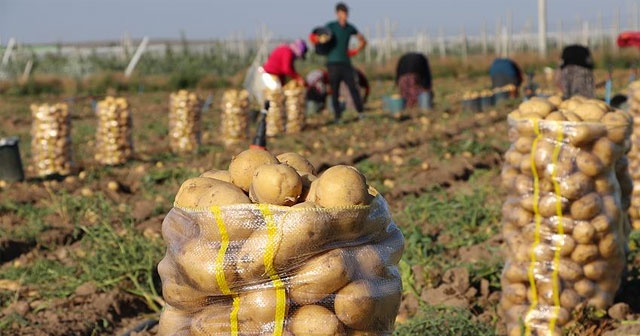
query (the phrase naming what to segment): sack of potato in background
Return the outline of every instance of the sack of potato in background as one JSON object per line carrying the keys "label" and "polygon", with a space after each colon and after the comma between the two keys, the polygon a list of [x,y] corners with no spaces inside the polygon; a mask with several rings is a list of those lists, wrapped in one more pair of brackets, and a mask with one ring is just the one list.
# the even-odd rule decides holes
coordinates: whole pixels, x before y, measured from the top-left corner
{"label": "sack of potato in background", "polygon": [[613,110],[601,101],[578,98],[561,102],[557,97],[551,100],[535,98],[523,103],[509,115],[509,137],[512,144],[506,155],[501,177],[508,196],[503,208],[503,235],[506,242],[506,260],[501,280],[502,288],[500,311],[507,325],[508,335],[561,335],[563,327],[571,320],[573,312],[588,305],[605,310],[613,303],[614,296],[620,285],[625,264],[625,248],[629,230],[627,215],[631,182],[626,166],[626,153],[632,121],[627,113]]}
{"label": "sack of potato in background", "polygon": [[631,204],[632,204],[629,210],[630,219],[632,224],[632,228],[636,230],[640,230],[640,81],[634,81],[629,85],[628,92],[628,98],[629,112],[633,118],[634,124],[631,139],[631,149],[627,155],[629,162],[629,171],[634,182]]}
{"label": "sack of potato in background", "polygon": [[28,169],[34,175],[40,177],[46,177],[52,175],[67,175],[71,173],[73,167],[72,156],[70,114],[66,103],[31,105],[32,118],[31,141],[31,165]]}
{"label": "sack of potato in background", "polygon": [[264,150],[250,149],[233,158],[228,170],[207,172],[199,177],[185,181],[176,195],[174,206],[163,222],[163,237],[167,245],[166,255],[158,266],[166,306],[160,318],[159,335],[339,335],[355,333],[391,334],[402,295],[402,284],[397,265],[403,251],[404,238],[392,219],[384,198],[367,185],[365,177],[352,166],[333,166],[316,178],[314,167],[303,157],[295,153],[287,153],[276,156]]}
{"label": "sack of potato in background", "polygon": [[269,137],[273,137],[285,132],[286,122],[285,106],[284,103],[285,99],[281,87],[276,89],[265,89],[265,100],[269,101],[269,108],[266,115],[266,135]]}
{"label": "sack of potato in background", "polygon": [[291,80],[283,87],[283,91],[285,98],[286,124],[286,133],[293,134],[298,133],[302,131],[306,123],[305,106],[305,88],[296,81]]}
{"label": "sack of potato in background", "polygon": [[201,133],[200,124],[203,101],[196,93],[189,92],[185,90],[181,90],[175,93],[171,93],[170,98],[169,125],[169,130],[170,148],[174,153],[189,152],[193,152],[197,150],[201,142]]}
{"label": "sack of potato in background", "polygon": [[227,144],[231,144],[245,141],[248,139],[249,125],[249,109],[249,93],[245,90],[233,90],[227,90],[223,93],[222,102],[221,133],[223,141]]}
{"label": "sack of potato in background", "polygon": [[122,98],[114,98],[109,96],[97,103],[96,110],[98,121],[96,132],[96,145],[95,160],[101,164],[110,165],[116,165],[125,163],[131,158],[133,149],[132,140],[132,122],[131,109],[126,99]]}

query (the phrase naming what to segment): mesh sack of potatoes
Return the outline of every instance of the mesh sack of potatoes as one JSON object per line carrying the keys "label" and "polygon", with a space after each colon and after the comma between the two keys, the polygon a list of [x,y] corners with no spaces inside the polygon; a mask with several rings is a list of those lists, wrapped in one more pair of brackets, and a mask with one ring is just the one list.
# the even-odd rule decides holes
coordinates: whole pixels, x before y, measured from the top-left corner
{"label": "mesh sack of potatoes", "polygon": [[286,124],[286,132],[289,134],[294,134],[302,131],[306,123],[305,106],[305,88],[296,81],[291,80],[283,87],[283,91],[285,98]]}
{"label": "mesh sack of potatoes", "polygon": [[285,97],[281,88],[275,89],[265,89],[265,100],[269,101],[269,108],[266,115],[266,135],[269,137],[273,137],[285,132],[286,123],[285,104],[284,106]]}
{"label": "mesh sack of potatoes", "polygon": [[96,151],[94,157],[97,162],[107,165],[114,165],[123,164],[131,158],[133,149],[132,142],[132,122],[131,109],[126,99],[122,98],[115,98],[110,96],[97,103],[96,110],[98,121],[96,132]]}
{"label": "mesh sack of potatoes", "polygon": [[201,113],[203,102],[201,98],[195,93],[183,90],[170,94],[169,131],[170,147],[172,151],[177,153],[184,152],[192,152],[197,150],[201,141],[201,134],[200,125]]}
{"label": "mesh sack of potatoes", "polygon": [[573,312],[587,306],[605,309],[613,303],[614,296],[619,287],[625,263],[625,248],[629,225],[626,214],[630,182],[620,167],[625,166],[625,154],[631,129],[631,119],[626,112],[612,110],[601,101],[578,98],[554,103],[540,98],[534,98],[521,105],[509,115],[509,137],[512,144],[506,153],[501,178],[508,195],[503,207],[503,236],[506,242],[505,264],[501,279],[502,293],[499,310],[507,325],[508,335],[561,335],[563,327],[571,320]]}
{"label": "mesh sack of potatoes", "polygon": [[167,247],[166,254],[158,266],[166,306],[160,318],[159,335],[306,335],[391,334],[401,299],[402,285],[397,265],[403,250],[404,238],[392,219],[384,198],[367,185],[365,177],[352,166],[333,166],[316,178],[314,168],[306,159],[295,153],[285,153],[276,157],[266,150],[250,149],[239,154],[232,161],[228,170],[206,172],[202,176],[185,181],[176,195],[174,206],[163,222],[162,231]]}
{"label": "mesh sack of potatoes", "polygon": [[31,165],[29,168],[30,172],[36,176],[43,177],[51,175],[66,175],[70,174],[73,167],[72,154],[71,131],[70,114],[66,103],[31,105],[32,119],[31,138]]}
{"label": "mesh sack of potatoes", "polygon": [[634,124],[631,139],[631,149],[627,155],[629,162],[629,171],[634,184],[631,203],[632,205],[629,210],[629,213],[633,229],[637,230],[640,229],[640,81],[633,81],[628,88],[628,99],[629,113],[633,116]]}
{"label": "mesh sack of potatoes", "polygon": [[248,91],[231,89],[232,90],[227,90],[223,93],[222,102],[221,129],[222,140],[227,144],[237,143],[247,140],[248,136],[249,119],[248,115],[249,111],[249,95]]}

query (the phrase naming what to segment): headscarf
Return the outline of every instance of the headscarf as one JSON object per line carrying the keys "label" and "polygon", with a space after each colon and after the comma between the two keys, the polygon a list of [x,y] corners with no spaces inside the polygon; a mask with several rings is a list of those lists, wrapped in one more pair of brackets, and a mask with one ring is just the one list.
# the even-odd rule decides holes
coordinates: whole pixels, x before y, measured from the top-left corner
{"label": "headscarf", "polygon": [[289,46],[293,52],[296,56],[296,57],[304,59],[308,49],[305,41],[301,39],[296,39],[296,40],[289,45]]}

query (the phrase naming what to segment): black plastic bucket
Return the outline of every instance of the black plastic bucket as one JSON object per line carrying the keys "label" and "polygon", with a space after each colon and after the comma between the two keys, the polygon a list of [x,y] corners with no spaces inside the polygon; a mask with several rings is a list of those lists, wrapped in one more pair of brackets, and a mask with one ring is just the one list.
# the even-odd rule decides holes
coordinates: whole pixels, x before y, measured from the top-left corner
{"label": "black plastic bucket", "polygon": [[472,98],[463,100],[462,102],[463,110],[468,112],[472,112],[476,113],[481,111],[481,104],[480,97],[476,97],[478,98]]}
{"label": "black plastic bucket", "polygon": [[480,110],[483,111],[487,111],[491,110],[494,104],[494,100],[493,95],[489,96],[482,96],[478,99],[480,99]]}
{"label": "black plastic bucket", "polygon": [[24,173],[18,145],[19,141],[18,137],[14,137],[0,138],[0,179],[9,182],[24,181]]}

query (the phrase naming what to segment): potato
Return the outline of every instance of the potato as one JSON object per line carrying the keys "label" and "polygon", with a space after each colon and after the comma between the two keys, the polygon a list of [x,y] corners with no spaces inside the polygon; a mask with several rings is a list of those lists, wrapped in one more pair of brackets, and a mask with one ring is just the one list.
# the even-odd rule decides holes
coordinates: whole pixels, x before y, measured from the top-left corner
{"label": "potato", "polygon": [[588,102],[577,105],[574,111],[582,120],[589,122],[598,122],[604,115],[607,112],[605,108],[589,102]]}
{"label": "potato", "polygon": [[[277,301],[278,290],[274,288],[260,288],[244,292],[239,294],[240,306],[238,313],[238,320],[240,324],[244,326],[243,332],[248,333],[260,331],[266,324],[274,322],[276,317]],[[286,317],[289,306],[285,299],[284,305]]]}
{"label": "potato", "polygon": [[551,112],[545,119],[545,120],[550,121],[567,121],[567,118],[559,111],[553,111],[555,112]]}
{"label": "potato", "polygon": [[[543,280],[539,278],[536,282],[538,298],[543,305],[553,305],[554,301],[554,289],[556,288],[552,282],[552,281],[545,279]],[[559,282],[556,284],[558,291],[562,292],[562,282]]]}
{"label": "potato", "polygon": [[598,234],[604,234],[610,232],[612,228],[612,221],[605,215],[600,215],[591,220],[591,224],[592,226]]}
{"label": "potato", "polygon": [[229,172],[232,178],[233,184],[237,186],[246,192],[248,192],[251,184],[251,180],[255,169],[264,164],[275,164],[279,161],[270,152],[259,149],[249,149],[242,152],[233,158],[229,166]]}
{"label": "potato", "polygon": [[[318,180],[317,178],[310,182],[307,192],[306,190],[306,195],[303,199],[301,195],[301,199],[307,202],[311,202],[316,203],[317,199],[317,195],[316,197],[317,191]],[[300,195],[305,194],[303,186],[303,191]],[[303,178],[303,182],[304,184],[304,180]]]}
{"label": "potato", "polygon": [[539,307],[534,309],[529,316],[532,316],[533,325],[537,325],[539,323],[544,323],[550,321],[551,319],[555,319],[557,324],[557,329],[564,325],[568,323],[571,317],[570,313],[567,309],[560,307],[558,308],[557,312],[553,309],[549,309],[546,307]]}
{"label": "potato", "polygon": [[157,267],[162,283],[162,295],[165,301],[170,305],[185,312],[190,312],[198,310],[207,303],[208,294],[196,289],[184,279],[174,261],[170,257],[166,256],[160,262]]}
{"label": "potato", "polygon": [[576,244],[575,240],[571,236],[566,234],[562,235],[556,234],[551,237],[551,241],[552,245],[555,249],[559,249],[559,253],[561,257],[565,257],[571,254],[575,248]]}
{"label": "potato", "polygon": [[[547,166],[551,164],[555,149],[555,143],[543,137],[541,140],[537,142],[536,147],[534,153],[534,160],[537,168],[538,166],[540,170],[544,170]],[[530,156],[523,156],[523,161],[530,161]]]}
{"label": "potato", "polygon": [[572,281],[580,280],[583,276],[583,270],[581,266],[574,262],[570,260],[564,259],[560,259],[558,266],[558,273],[560,277],[565,280]]}
{"label": "potato", "polygon": [[583,265],[592,261],[596,260],[598,257],[598,246],[594,244],[578,244],[575,248],[571,255],[571,259],[577,263]]}
{"label": "potato", "polygon": [[560,232],[559,228],[561,224],[565,234],[571,234],[575,226],[575,221],[569,217],[563,216],[561,221],[559,217],[553,217],[546,219],[544,219],[544,223],[550,228],[556,232]]}
{"label": "potato", "polygon": [[569,204],[568,200],[565,198],[559,197],[554,194],[548,194],[541,197],[539,203],[539,210],[540,214],[544,217],[549,217],[557,215],[558,208],[558,202],[560,205],[560,209],[564,214]]}
{"label": "potato", "polygon": [[277,156],[276,157],[279,162],[286,164],[292,167],[299,172],[309,173],[307,174],[315,175],[315,169],[311,163],[305,158],[301,155],[297,153],[293,152],[289,152],[287,153],[283,153]]}
{"label": "potato", "polygon": [[602,279],[607,272],[611,270],[611,266],[608,262],[603,260],[598,260],[600,261],[595,261],[588,264],[584,265],[583,270],[586,278],[596,281]]}
{"label": "potato", "polygon": [[300,304],[313,304],[323,299],[346,285],[352,278],[353,265],[349,264],[344,249],[332,249],[325,253],[310,259],[297,271],[290,277],[289,284],[289,295],[294,302]]}
{"label": "potato", "polygon": [[508,300],[512,303],[517,305],[526,304],[527,298],[527,288],[524,284],[520,283],[513,283],[503,287],[502,297]]}
{"label": "potato", "polygon": [[341,335],[345,335],[344,326],[332,312],[326,308],[318,305],[308,305],[300,308],[292,315],[288,323],[289,328],[294,335],[324,335],[328,336]]}
{"label": "potato", "polygon": [[[519,137],[513,145],[517,152],[523,154],[529,154],[531,151],[533,145],[534,139],[535,138],[527,137]],[[537,143],[540,144],[540,142]]]}
{"label": "potato", "polygon": [[363,330],[374,330],[387,331],[392,329],[399,307],[401,296],[401,283],[398,277],[392,281],[386,279],[372,282],[365,280],[357,280],[349,284],[336,293],[334,304],[334,309],[337,317],[347,326],[354,329]]}
{"label": "potato", "polygon": [[573,237],[577,243],[582,244],[589,244],[593,242],[594,238],[596,232],[594,227],[592,226],[590,222],[586,221],[577,221],[573,231]]}
{"label": "potato", "polygon": [[615,111],[617,112],[608,113],[603,116],[601,120],[607,127],[607,135],[608,139],[618,144],[622,144],[628,137],[631,131],[630,126],[631,126],[627,115],[621,111]]}
{"label": "potato", "polygon": [[561,196],[570,200],[575,200],[581,197],[594,190],[595,186],[593,180],[587,175],[580,171],[579,171],[559,181],[560,193]]}
{"label": "potato", "polygon": [[311,174],[299,171],[297,172],[300,176],[302,183],[302,190],[300,195],[299,200],[303,202],[307,200],[309,193],[311,190],[311,185],[313,181],[317,180],[316,176]]}
{"label": "potato", "polygon": [[514,187],[517,194],[521,194],[533,193],[533,179],[530,177],[523,175],[518,175],[515,179]]}
{"label": "potato", "polygon": [[623,153],[623,148],[620,146],[612,142],[608,139],[603,137],[598,140],[594,142],[592,150],[594,155],[599,158],[603,165],[610,167],[613,165],[616,160],[618,160]]}
{"label": "potato", "polygon": [[213,206],[220,206],[234,204],[242,204],[251,203],[248,197],[237,187],[230,183],[208,178],[198,177],[189,179],[182,184],[176,196],[175,203],[177,207],[196,209],[207,209]]}
{"label": "potato", "polygon": [[230,173],[226,170],[218,170],[214,169],[206,172],[200,175],[200,177],[204,177],[218,180],[230,183],[232,183],[232,178]]}
{"label": "potato", "polygon": [[545,100],[539,100],[529,100],[522,103],[520,105],[518,108],[519,111],[524,114],[529,113],[536,115],[541,118],[545,118],[548,115],[554,110],[554,106]]}
{"label": "potato", "polygon": [[561,111],[562,114],[567,121],[572,122],[582,122],[583,120],[575,113],[571,111]]}
{"label": "potato", "polygon": [[599,124],[581,124],[570,125],[568,131],[568,139],[570,144],[579,147],[583,147],[594,142],[596,140],[604,137],[607,131],[606,128]]}
{"label": "potato", "polygon": [[615,190],[614,185],[615,177],[610,174],[603,174],[595,179],[594,182],[595,187],[595,191],[601,194],[608,194],[614,191]]}
{"label": "potato", "polygon": [[520,167],[521,162],[524,158],[526,156],[522,154],[517,151],[511,150],[510,150],[505,153],[505,161],[508,165]]}
{"label": "potato", "polygon": [[570,212],[573,219],[582,220],[589,220],[593,218],[602,211],[603,206],[602,199],[598,193],[593,192],[586,195],[572,203],[570,208]]}
{"label": "potato", "polygon": [[223,301],[223,302],[216,303],[205,306],[202,310],[194,315],[191,322],[190,335],[195,336],[222,335],[220,334],[231,334],[231,325],[230,316],[233,308],[230,302]]}
{"label": "potato", "polygon": [[[248,238],[254,231],[262,228],[264,224],[262,218],[250,207],[238,208],[231,211],[221,211],[222,223],[226,232],[226,236],[229,242],[237,244],[242,241]],[[209,241],[222,241],[222,235],[216,218],[212,215],[204,217],[197,217],[195,221],[198,225],[200,230],[200,238]]]}
{"label": "potato", "polygon": [[622,255],[624,253],[623,249],[623,245],[619,240],[618,235],[614,233],[608,233],[599,241],[598,246],[598,250],[601,256],[605,258],[609,258]]}
{"label": "potato", "polygon": [[182,336],[188,336],[191,322],[191,317],[189,313],[184,312],[169,305],[165,305],[160,316],[157,335],[160,336],[171,336],[175,335]]}
{"label": "potato", "polygon": [[296,171],[291,167],[285,164],[266,164],[255,168],[250,187],[250,197],[254,202],[288,206],[294,205],[298,200],[302,191],[302,180]]}
{"label": "potato", "polygon": [[220,248],[220,242],[201,240],[191,240],[184,245],[175,255],[175,260],[177,265],[181,271],[196,287],[212,296],[224,294],[220,285],[217,280],[217,275],[219,271],[224,276],[224,280],[229,288],[233,288],[238,279],[230,254],[226,254],[222,265],[219,264],[216,257]]}
{"label": "potato", "polygon": [[521,262],[509,261],[505,266],[503,273],[504,278],[508,279],[511,283],[524,282],[528,281],[528,262]]}
{"label": "potato", "polygon": [[583,299],[577,292],[572,289],[567,288],[562,291],[560,295],[560,303],[562,307],[569,310],[573,310],[575,308],[581,303],[582,303]]}
{"label": "potato", "polygon": [[370,199],[368,192],[368,188],[365,177],[356,170],[351,167],[342,165],[338,165],[328,169],[318,178],[315,193],[315,202],[324,207],[341,207],[357,205],[365,205],[369,203]]}

